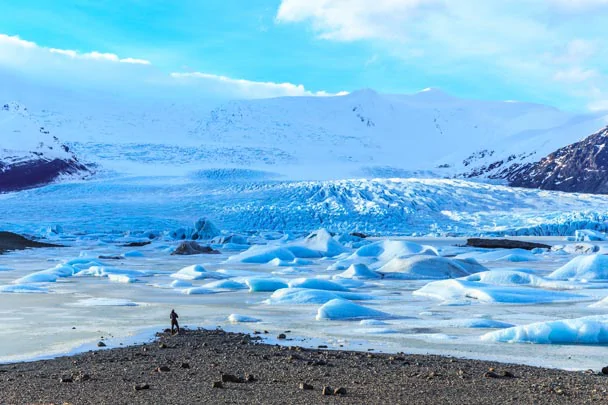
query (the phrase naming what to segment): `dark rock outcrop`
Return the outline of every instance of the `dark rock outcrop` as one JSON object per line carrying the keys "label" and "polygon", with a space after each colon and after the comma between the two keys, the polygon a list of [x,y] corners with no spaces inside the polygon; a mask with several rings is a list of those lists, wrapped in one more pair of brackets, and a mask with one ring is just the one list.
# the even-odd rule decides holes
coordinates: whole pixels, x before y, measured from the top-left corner
{"label": "dark rock outcrop", "polygon": [[0,161],[0,193],[17,191],[42,186],[52,182],[62,175],[74,175],[78,173],[88,173],[89,169],[75,158],[67,160],[57,159],[48,160],[42,158],[11,164],[6,164]]}
{"label": "dark rock outcrop", "polygon": [[1,254],[7,251],[22,250],[30,248],[58,247],[62,247],[59,245],[51,244],[42,242],[34,241],[26,238],[20,235],[10,232],[0,231],[0,254]]}
{"label": "dark rock outcrop", "polygon": [[571,192],[578,192],[604,194],[608,194],[608,126],[600,131],[578,142],[559,149],[535,163],[523,165],[505,177],[512,186]]}
{"label": "dark rock outcrop", "polygon": [[508,239],[494,239],[472,238],[468,238],[465,246],[481,248],[500,249],[498,248],[507,249],[521,249],[530,250],[538,248],[545,249],[550,249],[551,246],[545,244],[530,242]]}
{"label": "dark rock outcrop", "polygon": [[205,246],[201,245],[196,242],[192,241],[185,241],[180,243],[177,248],[173,251],[172,255],[186,255],[209,254],[219,254],[220,252],[214,249],[209,246]]}

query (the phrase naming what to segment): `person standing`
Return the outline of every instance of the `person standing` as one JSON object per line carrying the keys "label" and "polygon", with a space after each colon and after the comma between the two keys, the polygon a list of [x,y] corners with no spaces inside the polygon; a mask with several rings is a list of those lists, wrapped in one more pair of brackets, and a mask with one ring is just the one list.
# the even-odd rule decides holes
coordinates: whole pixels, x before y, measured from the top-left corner
{"label": "person standing", "polygon": [[170,315],[171,325],[171,333],[173,334],[177,333],[178,334],[180,333],[180,329],[179,324],[177,320],[179,317],[177,313],[176,313],[173,308]]}

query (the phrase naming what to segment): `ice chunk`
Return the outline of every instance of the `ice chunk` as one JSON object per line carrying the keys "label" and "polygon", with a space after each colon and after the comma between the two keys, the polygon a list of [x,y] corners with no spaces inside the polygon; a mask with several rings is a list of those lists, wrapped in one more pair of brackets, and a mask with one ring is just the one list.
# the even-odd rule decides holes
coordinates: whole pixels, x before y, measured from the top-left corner
{"label": "ice chunk", "polygon": [[134,250],[134,251],[125,252],[123,255],[123,257],[128,258],[135,258],[144,257],[144,255],[142,252]]}
{"label": "ice chunk", "polygon": [[210,278],[221,278],[216,274],[208,271],[201,265],[192,265],[182,269],[177,272],[170,275],[170,277],[183,280],[198,280]]}
{"label": "ice chunk", "polygon": [[24,284],[17,284],[13,285],[0,285],[0,293],[47,293],[49,292],[48,288],[34,285]]}
{"label": "ice chunk", "polygon": [[53,268],[32,273],[16,280],[13,282],[16,284],[41,283],[46,282],[56,282],[58,278],[70,277],[74,274],[76,270],[71,266],[67,264],[60,264]]}
{"label": "ice chunk", "polygon": [[360,321],[360,325],[365,326],[385,326],[389,324],[381,320],[375,319],[366,319]]}
{"label": "ice chunk", "polygon": [[113,274],[109,273],[111,274],[107,274],[108,280],[113,282],[126,283],[133,283],[139,280],[131,275],[123,274]]}
{"label": "ice chunk", "polygon": [[260,322],[260,319],[248,316],[236,314],[232,314],[228,316],[228,321],[232,323],[253,323]]}
{"label": "ice chunk", "polygon": [[380,319],[390,318],[392,316],[384,312],[359,305],[347,300],[338,298],[339,299],[334,299],[321,306],[318,310],[316,318],[318,320],[352,320],[369,318]]}
{"label": "ice chunk", "polygon": [[295,242],[290,248],[299,247],[304,247],[312,252],[316,252],[317,256],[301,256],[292,251],[296,256],[305,258],[310,257],[333,257],[338,255],[347,251],[347,250],[341,243],[334,239],[326,229],[320,229],[309,234],[302,242]]}
{"label": "ice chunk", "polygon": [[246,237],[236,234],[230,234],[232,235],[227,235],[214,237],[211,241],[212,244],[216,244],[225,245],[229,244],[245,246],[248,247],[249,243]]}
{"label": "ice chunk", "polygon": [[200,287],[191,287],[193,288],[189,288],[182,290],[183,293],[189,295],[202,295],[215,294],[216,292],[217,291],[206,289],[208,288]]}
{"label": "ice chunk", "polygon": [[400,257],[394,258],[378,270],[378,273],[383,274],[385,278],[404,279],[409,279],[413,280],[420,279],[439,279],[456,278],[468,275],[475,272],[486,270],[486,268],[475,262],[464,260],[457,260],[435,256],[411,256],[403,258]]}
{"label": "ice chunk", "polygon": [[233,290],[246,289],[249,287],[244,283],[238,282],[234,280],[228,280],[220,280],[208,283],[203,285],[202,287],[210,289],[218,289]]}
{"label": "ice chunk", "polygon": [[200,218],[195,222],[194,227],[195,231],[191,238],[195,240],[200,239],[208,240],[220,235],[220,231],[211,221],[206,218]]}
{"label": "ice chunk", "polygon": [[304,288],[320,290],[339,291],[348,291],[348,289],[339,284],[333,282],[328,280],[313,278],[299,278],[301,279],[296,279],[289,282],[289,288]]}
{"label": "ice chunk", "polygon": [[250,263],[261,264],[268,263],[275,259],[288,262],[293,262],[296,257],[291,251],[283,247],[256,245],[241,253],[228,258],[227,262],[232,263],[236,262],[241,263]]}
{"label": "ice chunk", "polygon": [[304,259],[302,258],[297,258],[292,261],[286,261],[276,258],[268,262],[269,265],[280,267],[302,266],[306,265],[310,265],[314,263],[313,261]]}
{"label": "ice chunk", "polygon": [[347,292],[322,290],[291,288],[284,288],[274,292],[266,302],[269,304],[323,304],[334,299],[339,298],[353,300],[370,300],[374,298],[369,295]]}
{"label": "ice chunk", "polygon": [[352,264],[348,269],[341,273],[335,276],[335,278],[358,279],[377,279],[381,278],[381,275],[374,271],[369,269],[365,264]]}
{"label": "ice chunk", "polygon": [[518,343],[559,344],[603,344],[608,343],[608,315],[601,315],[570,319],[534,323],[526,325],[513,327],[506,329],[487,333],[480,338],[484,341]]}
{"label": "ice chunk", "polygon": [[169,285],[173,288],[185,288],[193,286],[191,285],[193,284],[189,282],[184,280],[181,280],[177,279],[179,280],[175,280]]}
{"label": "ice chunk", "polygon": [[493,270],[474,274],[464,278],[465,280],[485,283],[494,285],[511,286],[524,286],[522,285],[551,289],[573,289],[577,287],[571,284],[547,280],[543,278],[522,271],[504,270]]}
{"label": "ice chunk", "polygon": [[432,282],[413,292],[414,295],[425,296],[446,301],[463,301],[474,300],[484,303],[512,303],[516,304],[531,303],[545,303],[572,300],[585,298],[579,295],[558,291],[547,291],[536,288],[500,286],[496,286],[474,281],[469,281],[462,279],[451,279]]}
{"label": "ice chunk", "polygon": [[396,257],[406,257],[420,254],[425,255],[437,256],[438,254],[435,248],[418,244],[413,242],[403,241],[382,240],[364,246],[356,250],[353,254],[346,258],[337,261],[333,265],[329,267],[329,270],[346,270],[350,265],[361,263],[368,265],[374,265],[379,267]]}
{"label": "ice chunk", "polygon": [[594,255],[582,256],[578,256],[573,259],[549,275],[548,278],[562,280],[575,280],[579,281],[596,280],[608,280],[608,256],[599,254],[592,254]]}
{"label": "ice chunk", "polygon": [[604,241],[608,239],[605,233],[600,232],[588,229],[583,229],[581,230],[576,230],[574,236],[574,240],[579,242],[588,241]]}
{"label": "ice chunk", "polygon": [[538,261],[539,260],[533,253],[527,250],[516,248],[518,249],[498,249],[490,251],[478,251],[461,254],[455,257],[457,259],[474,259],[480,262],[505,261],[514,262]]}
{"label": "ice chunk", "polygon": [[108,306],[138,306],[139,304],[135,302],[131,301],[127,299],[115,298],[107,298],[100,297],[96,298],[92,298],[84,299],[79,300],[71,305],[85,307]]}
{"label": "ice chunk", "polygon": [[288,284],[282,280],[273,278],[251,278],[246,280],[247,287],[248,285],[251,292],[272,292],[284,288],[288,287]]}

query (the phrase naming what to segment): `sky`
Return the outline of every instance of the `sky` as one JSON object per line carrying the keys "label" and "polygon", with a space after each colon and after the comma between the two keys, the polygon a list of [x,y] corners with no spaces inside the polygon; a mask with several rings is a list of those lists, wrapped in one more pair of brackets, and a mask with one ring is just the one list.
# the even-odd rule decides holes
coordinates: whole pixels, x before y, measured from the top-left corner
{"label": "sky", "polygon": [[369,88],[385,93],[413,93],[429,87],[436,87],[454,95],[467,98],[537,102],[573,111],[608,110],[608,43],[604,27],[608,27],[608,0],[218,0],[0,0],[0,84],[31,83],[59,87],[101,89],[107,91],[136,93],[193,94],[213,98],[257,98],[306,95],[325,96]]}

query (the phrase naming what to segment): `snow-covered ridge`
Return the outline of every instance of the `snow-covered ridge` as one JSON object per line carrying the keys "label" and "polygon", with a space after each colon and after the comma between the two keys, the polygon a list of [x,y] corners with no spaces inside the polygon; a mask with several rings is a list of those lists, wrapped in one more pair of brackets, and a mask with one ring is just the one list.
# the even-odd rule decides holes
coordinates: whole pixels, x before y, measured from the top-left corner
{"label": "snow-covered ridge", "polygon": [[57,137],[51,134],[49,130],[39,124],[30,114],[26,107],[16,102],[3,103],[0,110],[0,192],[13,191],[46,184],[62,176],[71,175],[88,170],[75,156],[67,145],[61,143]]}

